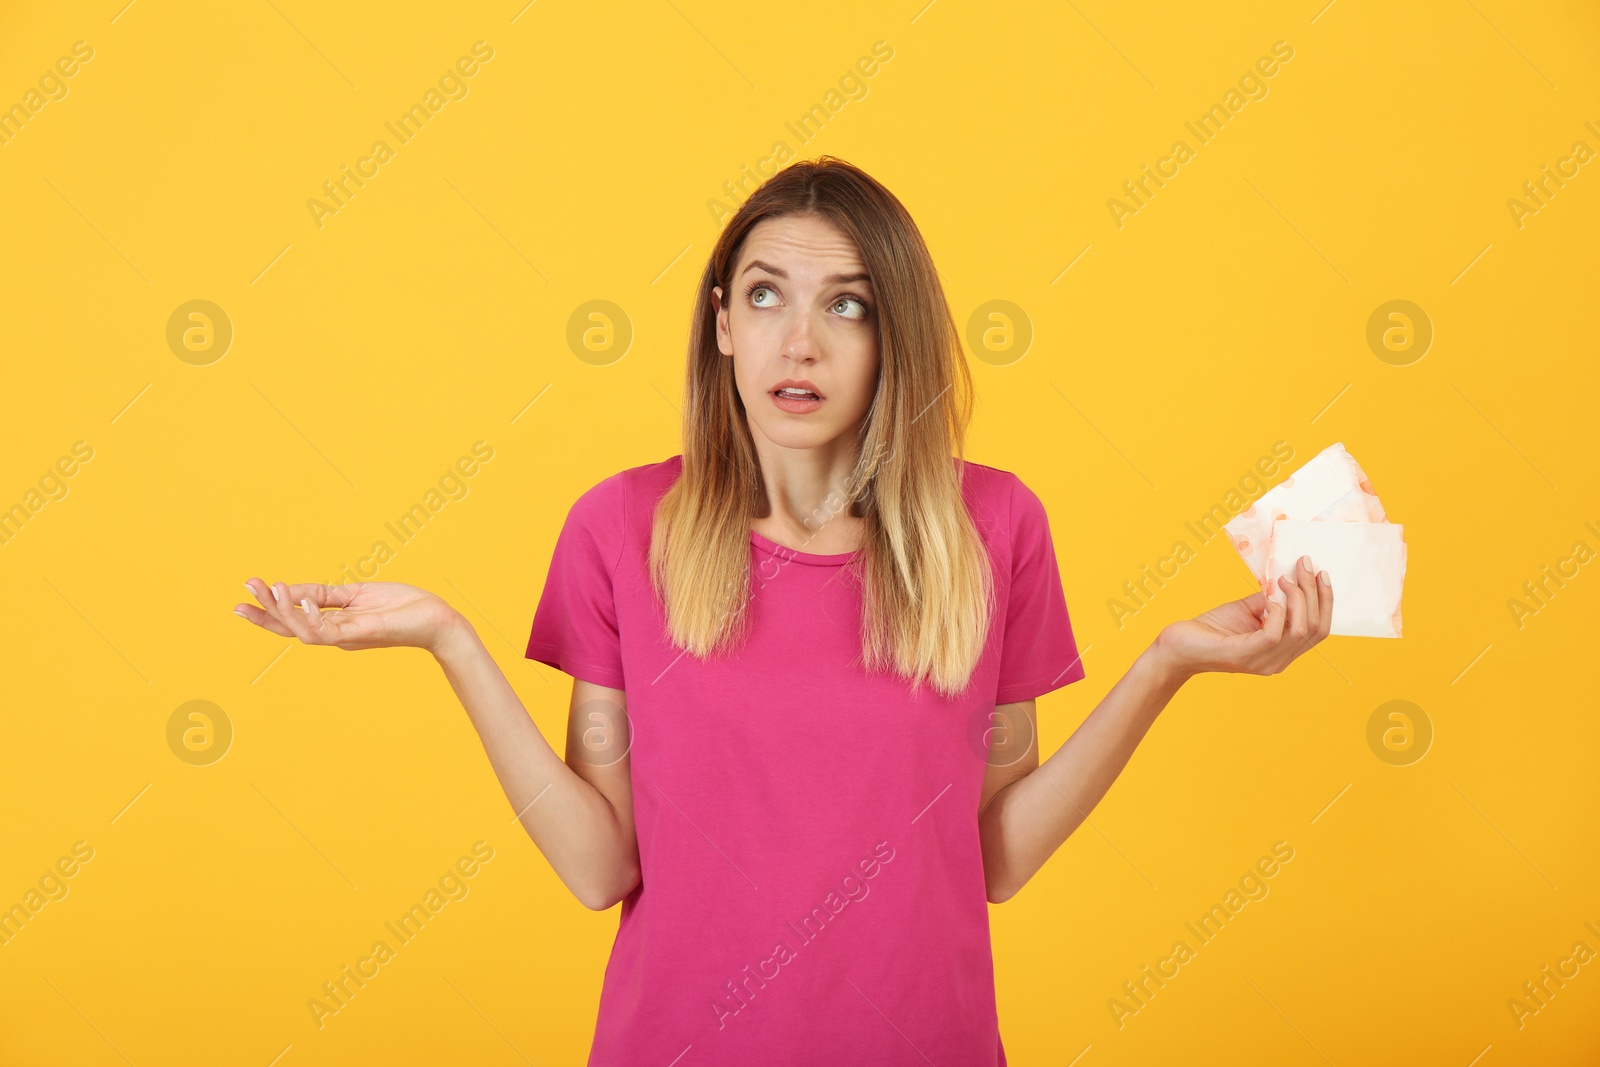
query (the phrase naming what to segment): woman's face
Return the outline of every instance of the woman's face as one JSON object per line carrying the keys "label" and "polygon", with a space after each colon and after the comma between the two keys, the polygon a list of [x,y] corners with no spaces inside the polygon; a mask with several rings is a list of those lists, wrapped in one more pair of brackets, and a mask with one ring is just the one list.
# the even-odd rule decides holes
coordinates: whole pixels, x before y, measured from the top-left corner
{"label": "woman's face", "polygon": [[[831,222],[814,216],[766,218],[751,229],[744,242],[725,303],[721,286],[713,289],[718,300],[717,339],[720,352],[733,358],[736,384],[754,434],[784,448],[815,448],[839,441],[854,447],[857,431],[871,405],[877,388],[879,357],[876,297],[854,242]],[[787,400],[776,395],[781,382],[804,381],[819,401]]]}

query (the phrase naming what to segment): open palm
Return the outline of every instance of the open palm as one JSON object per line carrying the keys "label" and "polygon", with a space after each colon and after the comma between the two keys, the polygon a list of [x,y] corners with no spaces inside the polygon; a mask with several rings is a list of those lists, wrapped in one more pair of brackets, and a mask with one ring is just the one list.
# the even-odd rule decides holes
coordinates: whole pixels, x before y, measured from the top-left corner
{"label": "open palm", "polygon": [[1332,586],[1322,585],[1309,567],[1299,567],[1278,581],[1285,594],[1286,606],[1269,600],[1263,591],[1223,604],[1192,619],[1173,623],[1163,630],[1158,640],[1175,661],[1192,671],[1219,671],[1269,675],[1281,672],[1287,665],[1328,635],[1332,620],[1333,598]]}
{"label": "open palm", "polygon": [[401,646],[433,648],[455,619],[455,612],[445,601],[425,590],[403,583],[371,582],[340,585],[268,583],[255,578],[245,582],[261,605],[239,604],[233,610],[250,621],[281,636],[294,637],[307,644],[328,645],[349,650]]}

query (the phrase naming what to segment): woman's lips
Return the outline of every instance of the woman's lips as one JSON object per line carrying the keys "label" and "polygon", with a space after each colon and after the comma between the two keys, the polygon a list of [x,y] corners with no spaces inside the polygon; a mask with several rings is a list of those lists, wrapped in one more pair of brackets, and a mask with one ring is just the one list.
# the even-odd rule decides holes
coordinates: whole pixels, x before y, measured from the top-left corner
{"label": "woman's lips", "polygon": [[824,401],[820,398],[800,398],[788,396],[775,391],[771,395],[775,405],[785,412],[796,414],[803,414],[817,410]]}

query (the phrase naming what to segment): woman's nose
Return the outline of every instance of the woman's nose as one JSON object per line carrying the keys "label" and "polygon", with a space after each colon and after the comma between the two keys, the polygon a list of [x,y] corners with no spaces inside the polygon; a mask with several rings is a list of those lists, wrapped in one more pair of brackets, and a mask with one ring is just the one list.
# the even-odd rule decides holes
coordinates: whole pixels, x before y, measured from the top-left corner
{"label": "woman's nose", "polygon": [[812,334],[809,318],[802,313],[793,318],[785,335],[782,350],[783,354],[791,358],[801,359],[812,358],[815,354]]}

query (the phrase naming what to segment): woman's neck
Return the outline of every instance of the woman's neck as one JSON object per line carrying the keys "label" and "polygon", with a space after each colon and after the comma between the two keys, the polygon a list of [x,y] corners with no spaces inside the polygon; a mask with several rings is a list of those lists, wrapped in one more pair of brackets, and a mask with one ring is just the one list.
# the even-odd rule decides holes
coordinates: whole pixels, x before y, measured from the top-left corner
{"label": "woman's neck", "polygon": [[757,448],[766,498],[766,513],[753,518],[752,529],[777,544],[797,550],[822,554],[844,553],[857,550],[865,527],[865,520],[852,514],[847,493],[848,482],[857,458],[839,442],[836,447],[788,448],[757,440]]}

